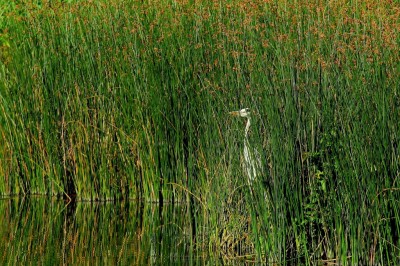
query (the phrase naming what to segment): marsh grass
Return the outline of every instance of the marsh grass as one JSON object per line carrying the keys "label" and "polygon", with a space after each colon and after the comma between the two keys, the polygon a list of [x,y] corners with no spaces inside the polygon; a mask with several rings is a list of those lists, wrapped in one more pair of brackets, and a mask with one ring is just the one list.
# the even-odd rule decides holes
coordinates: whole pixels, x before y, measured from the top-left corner
{"label": "marsh grass", "polygon": [[[400,7],[396,1],[336,1],[236,1],[220,2],[198,1],[193,3],[184,1],[125,1],[65,3],[19,6],[9,30],[11,36],[1,80],[0,161],[0,190],[2,194],[45,194],[51,196],[75,197],[82,200],[110,200],[139,198],[154,202],[187,202],[194,243],[217,248],[224,246],[221,235],[229,235],[232,243],[248,253],[257,253],[257,259],[273,262],[284,261],[310,264],[317,259],[345,264],[383,264],[399,262],[399,122],[399,57]],[[249,106],[253,111],[252,142],[262,155],[267,188],[261,180],[251,198],[241,166],[243,124],[228,117],[226,112]],[[231,248],[227,256],[242,255]]]}

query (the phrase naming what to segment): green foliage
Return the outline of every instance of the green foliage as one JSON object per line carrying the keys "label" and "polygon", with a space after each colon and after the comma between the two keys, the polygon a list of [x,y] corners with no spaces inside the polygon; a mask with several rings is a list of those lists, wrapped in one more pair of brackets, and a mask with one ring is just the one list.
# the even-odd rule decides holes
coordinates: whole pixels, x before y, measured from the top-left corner
{"label": "green foliage", "polygon": [[[284,1],[231,1],[227,3],[163,1],[92,1],[68,4],[64,2],[32,2],[14,11],[22,16],[8,25],[8,63],[2,68],[0,86],[0,156],[5,159],[0,161],[0,190],[2,194],[44,194],[90,200],[110,200],[139,198],[160,202],[187,202],[192,221],[201,219],[208,225],[210,246],[218,246],[220,232],[239,238],[250,232],[246,248],[256,250],[259,259],[305,263],[317,258],[336,259],[344,264],[353,264],[383,262],[398,258],[399,209],[397,204],[399,181],[399,78],[399,3],[371,1],[360,4],[356,2]],[[241,165],[243,145],[243,124],[226,116],[228,112],[249,106],[252,110],[251,144],[261,153],[264,171],[250,193]],[[250,217],[251,223],[247,225],[245,217]]]}

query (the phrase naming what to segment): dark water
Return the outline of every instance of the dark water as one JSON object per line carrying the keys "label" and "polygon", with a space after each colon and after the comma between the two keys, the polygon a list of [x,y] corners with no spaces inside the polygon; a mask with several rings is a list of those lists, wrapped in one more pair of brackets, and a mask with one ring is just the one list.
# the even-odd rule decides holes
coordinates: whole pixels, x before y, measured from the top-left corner
{"label": "dark water", "polygon": [[176,205],[166,204],[161,210],[157,204],[146,204],[141,202],[113,203],[69,203],[43,198],[15,199],[0,199],[0,265],[146,265],[163,265],[218,264],[216,260],[210,261],[210,256],[198,251],[194,242],[191,222],[188,218],[188,211],[185,205]]}

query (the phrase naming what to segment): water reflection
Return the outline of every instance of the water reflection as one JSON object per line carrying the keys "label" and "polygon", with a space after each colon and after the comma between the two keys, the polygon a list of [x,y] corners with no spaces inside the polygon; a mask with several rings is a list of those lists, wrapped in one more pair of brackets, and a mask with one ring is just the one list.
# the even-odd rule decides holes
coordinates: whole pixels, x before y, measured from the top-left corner
{"label": "water reflection", "polygon": [[26,264],[73,265],[136,265],[163,264],[185,265],[198,262],[205,257],[197,255],[194,251],[193,227],[188,217],[189,211],[185,205],[177,205],[165,204],[161,212],[157,204],[144,204],[140,202],[110,203],[73,203],[67,204],[61,201],[54,201],[44,198],[35,198],[25,199],[18,198],[0,200],[0,235],[1,239],[0,248],[0,265]]}

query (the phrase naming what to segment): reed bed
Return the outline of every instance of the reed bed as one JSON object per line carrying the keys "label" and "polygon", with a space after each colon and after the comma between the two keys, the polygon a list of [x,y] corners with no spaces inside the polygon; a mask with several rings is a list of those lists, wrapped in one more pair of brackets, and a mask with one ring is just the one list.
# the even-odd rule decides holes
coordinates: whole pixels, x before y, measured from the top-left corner
{"label": "reed bed", "polygon": [[[310,264],[317,260],[345,264],[380,264],[395,263],[400,261],[399,226],[399,138],[400,6],[398,1],[300,1],[104,1],[98,0],[72,3],[32,2],[12,9],[7,16],[12,21],[7,27],[9,44],[1,48],[8,53],[2,57],[0,88],[0,157],[0,191],[1,195],[40,194],[88,200],[144,199],[153,202],[186,202],[195,243],[220,249],[229,238],[228,256],[243,256],[239,250],[256,254],[256,259],[272,262],[293,262]],[[258,180],[254,193],[249,193],[246,178],[241,166],[244,124],[227,116],[227,112],[250,106],[252,114],[251,142],[262,155],[264,174]]]}

